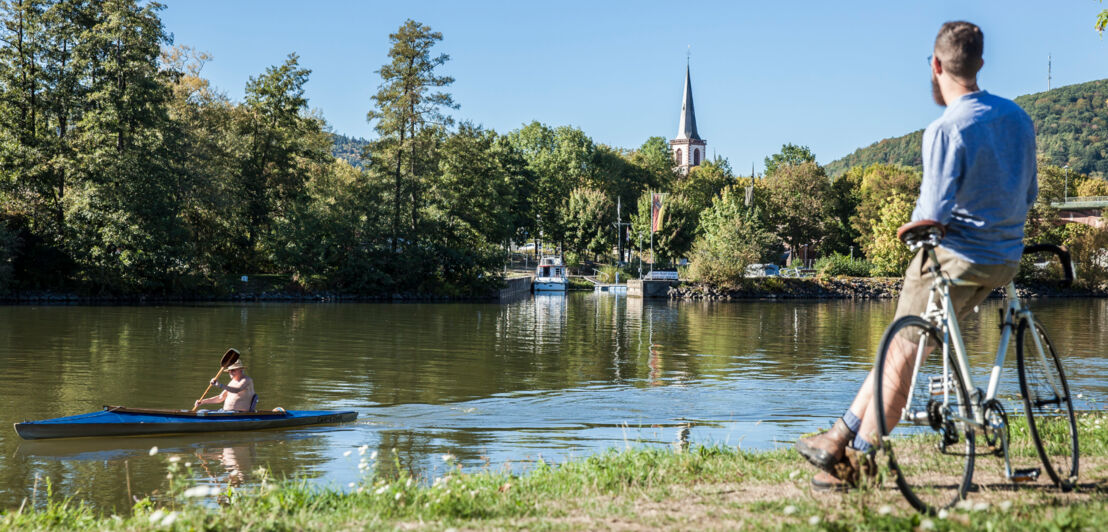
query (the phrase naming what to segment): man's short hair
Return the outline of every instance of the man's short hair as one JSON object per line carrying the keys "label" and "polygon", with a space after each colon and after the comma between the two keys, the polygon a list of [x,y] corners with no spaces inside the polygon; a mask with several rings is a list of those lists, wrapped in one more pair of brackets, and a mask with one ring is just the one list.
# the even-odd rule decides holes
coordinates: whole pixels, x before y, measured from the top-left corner
{"label": "man's short hair", "polygon": [[983,33],[979,27],[974,24],[963,21],[953,21],[944,23],[936,38],[934,49],[944,70],[949,71],[953,76],[966,80],[973,80],[983,64]]}

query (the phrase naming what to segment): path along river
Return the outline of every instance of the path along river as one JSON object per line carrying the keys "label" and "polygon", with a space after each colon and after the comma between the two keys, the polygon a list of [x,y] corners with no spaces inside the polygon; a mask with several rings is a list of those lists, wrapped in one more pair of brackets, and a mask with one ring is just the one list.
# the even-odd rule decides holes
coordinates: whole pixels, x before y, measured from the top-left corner
{"label": "path along river", "polygon": [[[657,302],[607,295],[534,296],[512,304],[210,304],[179,306],[0,306],[0,508],[14,509],[36,492],[39,504],[48,478],[56,497],[70,496],[109,511],[126,511],[129,498],[166,489],[165,453],[174,454],[191,463],[196,482],[222,486],[255,483],[262,466],[272,475],[309,478],[320,485],[343,489],[360,478],[358,447],[385,458],[382,468],[401,466],[431,480],[450,467],[441,457],[450,453],[465,469],[504,468],[523,471],[541,459],[552,463],[624,446],[671,444],[685,425],[692,443],[768,448],[790,445],[798,434],[823,427],[848,404],[894,311],[894,302]],[[222,351],[231,346],[241,349],[248,374],[255,379],[262,409],[355,409],[360,419],[352,424],[291,430],[181,436],[21,441],[11,423],[95,411],[106,405],[189,409],[217,370]],[[1102,408],[1107,400],[1108,300],[1056,299],[1031,302],[1064,357],[1080,409]],[[978,380],[985,380],[997,338],[997,301],[989,301],[965,328]],[[1002,391],[1011,399],[1016,383],[1014,342]],[[163,454],[152,458],[147,452],[155,445]]]}

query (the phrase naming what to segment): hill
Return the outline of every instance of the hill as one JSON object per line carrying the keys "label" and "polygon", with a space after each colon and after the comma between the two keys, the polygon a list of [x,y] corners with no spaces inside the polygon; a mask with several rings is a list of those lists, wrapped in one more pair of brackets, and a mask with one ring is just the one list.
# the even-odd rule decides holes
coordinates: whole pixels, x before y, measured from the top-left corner
{"label": "hill", "polygon": [[362,157],[364,148],[368,145],[368,141],[364,139],[355,137],[350,137],[332,132],[333,144],[332,152],[334,157],[344,159],[352,165],[359,168],[363,167],[365,162]]}
{"label": "hill", "polygon": [[[1061,87],[1048,91],[1016,97],[1015,101],[1031,116],[1036,128],[1039,154],[1050,164],[1061,166],[1068,165],[1077,172],[1108,178],[1108,79]],[[856,165],[867,165],[879,162],[900,164],[917,167],[922,166],[920,149],[923,129],[902,136],[882,140],[826,165],[827,174],[835,176]]]}

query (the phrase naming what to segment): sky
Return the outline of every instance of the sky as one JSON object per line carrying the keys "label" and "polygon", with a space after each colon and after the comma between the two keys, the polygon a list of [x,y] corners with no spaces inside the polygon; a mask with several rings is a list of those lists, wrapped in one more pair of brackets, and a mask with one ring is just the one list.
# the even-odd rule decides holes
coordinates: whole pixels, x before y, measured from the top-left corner
{"label": "sky", "polygon": [[201,73],[232,99],[241,102],[247,80],[295,53],[312,73],[306,88],[309,106],[322,114],[334,132],[371,139],[377,135],[365,118],[381,80],[377,70],[388,61],[389,35],[411,18],[444,35],[435,50],[451,57],[438,71],[457,80],[447,89],[460,106],[451,116],[504,134],[536,120],[550,126],[577,126],[598,143],[626,149],[639,148],[650,136],[676,136],[686,64],[690,65],[698,130],[712,156],[725,157],[737,173],[761,172],[764,158],[788,143],[808,146],[824,164],[880,140],[923,128],[943,111],[931,101],[927,61],[939,26],[950,19],[978,23],[985,35],[985,64],[978,81],[984,90],[1009,98],[1046,90],[1049,55],[1053,88],[1108,77],[1108,40],[1092,29],[1097,13],[1108,6],[1095,0],[823,1],[545,1],[163,0],[162,20],[175,45],[186,45],[213,56]]}

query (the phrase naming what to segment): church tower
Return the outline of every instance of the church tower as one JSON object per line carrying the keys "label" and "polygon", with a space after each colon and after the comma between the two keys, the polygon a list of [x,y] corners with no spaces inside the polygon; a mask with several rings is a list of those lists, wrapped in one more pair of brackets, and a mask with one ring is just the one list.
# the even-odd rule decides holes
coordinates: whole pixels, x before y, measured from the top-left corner
{"label": "church tower", "polygon": [[706,141],[700,138],[697,131],[692,92],[690,71],[687,64],[682,105],[677,137],[669,142],[676,166],[682,174],[687,174],[690,168],[700,165],[706,156]]}

